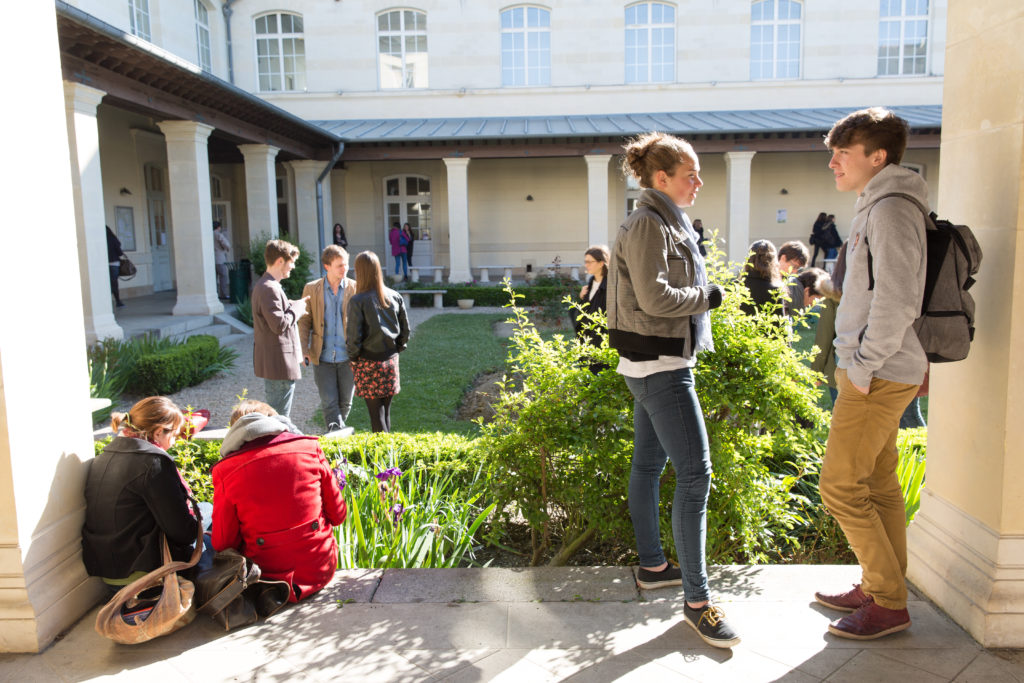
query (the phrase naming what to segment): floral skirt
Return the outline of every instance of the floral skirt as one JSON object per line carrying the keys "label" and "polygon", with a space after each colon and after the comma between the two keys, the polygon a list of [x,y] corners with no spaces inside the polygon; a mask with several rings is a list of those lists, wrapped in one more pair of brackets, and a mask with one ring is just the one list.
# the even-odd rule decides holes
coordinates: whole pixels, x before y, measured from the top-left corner
{"label": "floral skirt", "polygon": [[389,397],[400,393],[399,356],[396,354],[387,360],[379,361],[359,358],[352,361],[351,365],[354,377],[356,395],[365,399],[379,399]]}

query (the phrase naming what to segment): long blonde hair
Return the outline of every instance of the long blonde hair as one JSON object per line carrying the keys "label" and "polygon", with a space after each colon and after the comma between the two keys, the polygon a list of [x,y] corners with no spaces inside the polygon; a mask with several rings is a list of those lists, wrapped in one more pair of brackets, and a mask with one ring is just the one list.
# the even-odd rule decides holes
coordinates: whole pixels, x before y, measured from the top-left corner
{"label": "long blonde hair", "polygon": [[131,407],[127,413],[115,412],[111,414],[111,428],[115,435],[123,435],[153,441],[158,430],[165,430],[179,435],[186,421],[181,409],[167,397],[159,396],[154,396],[140,400]]}
{"label": "long blonde hair", "polygon": [[375,291],[380,308],[388,308],[389,304],[384,281],[382,269],[376,253],[369,251],[363,251],[356,256],[354,264],[356,279],[356,290],[358,294],[369,291]]}

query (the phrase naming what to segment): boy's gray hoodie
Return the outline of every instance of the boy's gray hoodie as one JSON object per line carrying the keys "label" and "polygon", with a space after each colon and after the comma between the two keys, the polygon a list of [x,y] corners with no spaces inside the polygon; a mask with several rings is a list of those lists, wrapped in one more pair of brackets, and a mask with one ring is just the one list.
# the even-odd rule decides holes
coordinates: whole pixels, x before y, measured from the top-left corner
{"label": "boy's gray hoodie", "polygon": [[[878,198],[894,192],[912,195],[925,207],[929,206],[926,183],[919,174],[891,163],[873,177],[857,200],[850,234],[842,299],[837,312],[835,345],[838,367],[847,370],[850,381],[859,386],[868,387],[873,377],[908,384],[921,384],[927,368],[927,359],[912,325],[920,313],[926,273],[925,219],[916,204],[900,197]],[[869,245],[874,275],[874,289],[869,291]]]}

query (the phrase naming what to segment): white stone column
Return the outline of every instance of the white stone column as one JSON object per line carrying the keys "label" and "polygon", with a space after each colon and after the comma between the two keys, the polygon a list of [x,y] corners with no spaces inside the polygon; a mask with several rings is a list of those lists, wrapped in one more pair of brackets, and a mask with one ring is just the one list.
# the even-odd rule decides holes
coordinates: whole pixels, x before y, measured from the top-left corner
{"label": "white stone column", "polygon": [[114,317],[107,256],[105,216],[97,121],[97,108],[106,92],[78,83],[64,82],[66,124],[70,149],[71,177],[78,248],[78,263],[82,278],[82,300],[86,339],[90,344],[105,338],[123,339],[123,331]]}
{"label": "white stone column", "polygon": [[584,159],[587,165],[588,183],[588,240],[587,247],[597,244],[609,244],[608,182],[609,178],[608,171],[611,154],[598,154],[596,155],[585,155]]}
{"label": "white stone column", "polygon": [[[78,167],[78,145],[69,143],[65,95],[53,5],[29,2],[18,10],[19,20],[33,29],[11,32],[0,45],[0,62],[14,66],[6,76],[5,86],[18,93],[31,93],[31,106],[6,106],[4,152],[17,168],[4,176],[4,201],[0,203],[0,222],[6,236],[35,244],[34,252],[11,255],[0,269],[0,290],[6,293],[10,315],[0,327],[0,652],[37,652],[99,603],[103,590],[99,580],[87,577],[81,558],[81,530],[84,519],[84,485],[93,453],[81,282],[75,201],[71,167]],[[106,268],[105,247],[99,264]]]}
{"label": "white stone column", "polygon": [[725,250],[729,260],[742,263],[746,261],[750,243],[750,204],[751,182],[751,162],[756,152],[750,151],[725,152],[727,176],[727,203],[726,212],[727,234],[724,236],[727,242]]}
{"label": "white stone column", "polygon": [[278,201],[276,187],[275,159],[280,148],[264,144],[246,144],[237,146],[244,158],[248,228],[247,239],[251,242],[262,234],[275,238],[279,237],[278,212]]}
{"label": "white stone column", "polygon": [[472,282],[470,265],[468,202],[468,167],[470,159],[466,157],[443,158],[447,171],[448,207],[450,265],[449,282]]}
{"label": "white stone column", "polygon": [[[319,264],[319,241],[317,231],[316,179],[323,170],[325,162],[313,160],[298,160],[285,163],[291,167],[294,176],[296,225],[291,234],[292,241],[302,250],[312,255],[314,264]],[[325,193],[325,204],[329,195]]]}
{"label": "white stone column", "polygon": [[157,123],[166,138],[173,247],[177,293],[177,301],[172,312],[175,315],[208,315],[222,312],[224,308],[217,297],[212,224],[212,211],[207,141],[214,128],[205,124],[189,121],[165,121]]}
{"label": "white stone column", "polygon": [[1020,236],[1024,211],[1024,100],[1007,96],[1007,88],[1024,70],[1024,54],[1019,47],[1024,18],[1017,0],[998,0],[981,12],[968,0],[951,0],[948,13],[937,213],[970,224],[984,252],[977,284],[971,290],[977,305],[975,338],[966,361],[931,365],[926,481],[919,512],[908,530],[908,579],[987,648],[1024,648],[1024,436],[1024,239]]}

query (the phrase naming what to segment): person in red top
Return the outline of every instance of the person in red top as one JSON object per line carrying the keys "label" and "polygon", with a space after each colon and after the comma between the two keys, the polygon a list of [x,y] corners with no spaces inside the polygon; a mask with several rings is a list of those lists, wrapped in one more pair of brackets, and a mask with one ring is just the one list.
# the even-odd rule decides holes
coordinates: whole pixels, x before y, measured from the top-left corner
{"label": "person in red top", "polygon": [[290,602],[296,602],[322,589],[333,578],[339,556],[331,525],[340,525],[346,518],[347,509],[337,482],[315,437],[303,436],[286,417],[279,415],[268,404],[246,399],[234,411],[221,450],[222,458],[211,469],[214,492],[212,543],[215,550],[234,548],[260,566],[263,577],[288,582],[292,587]]}

